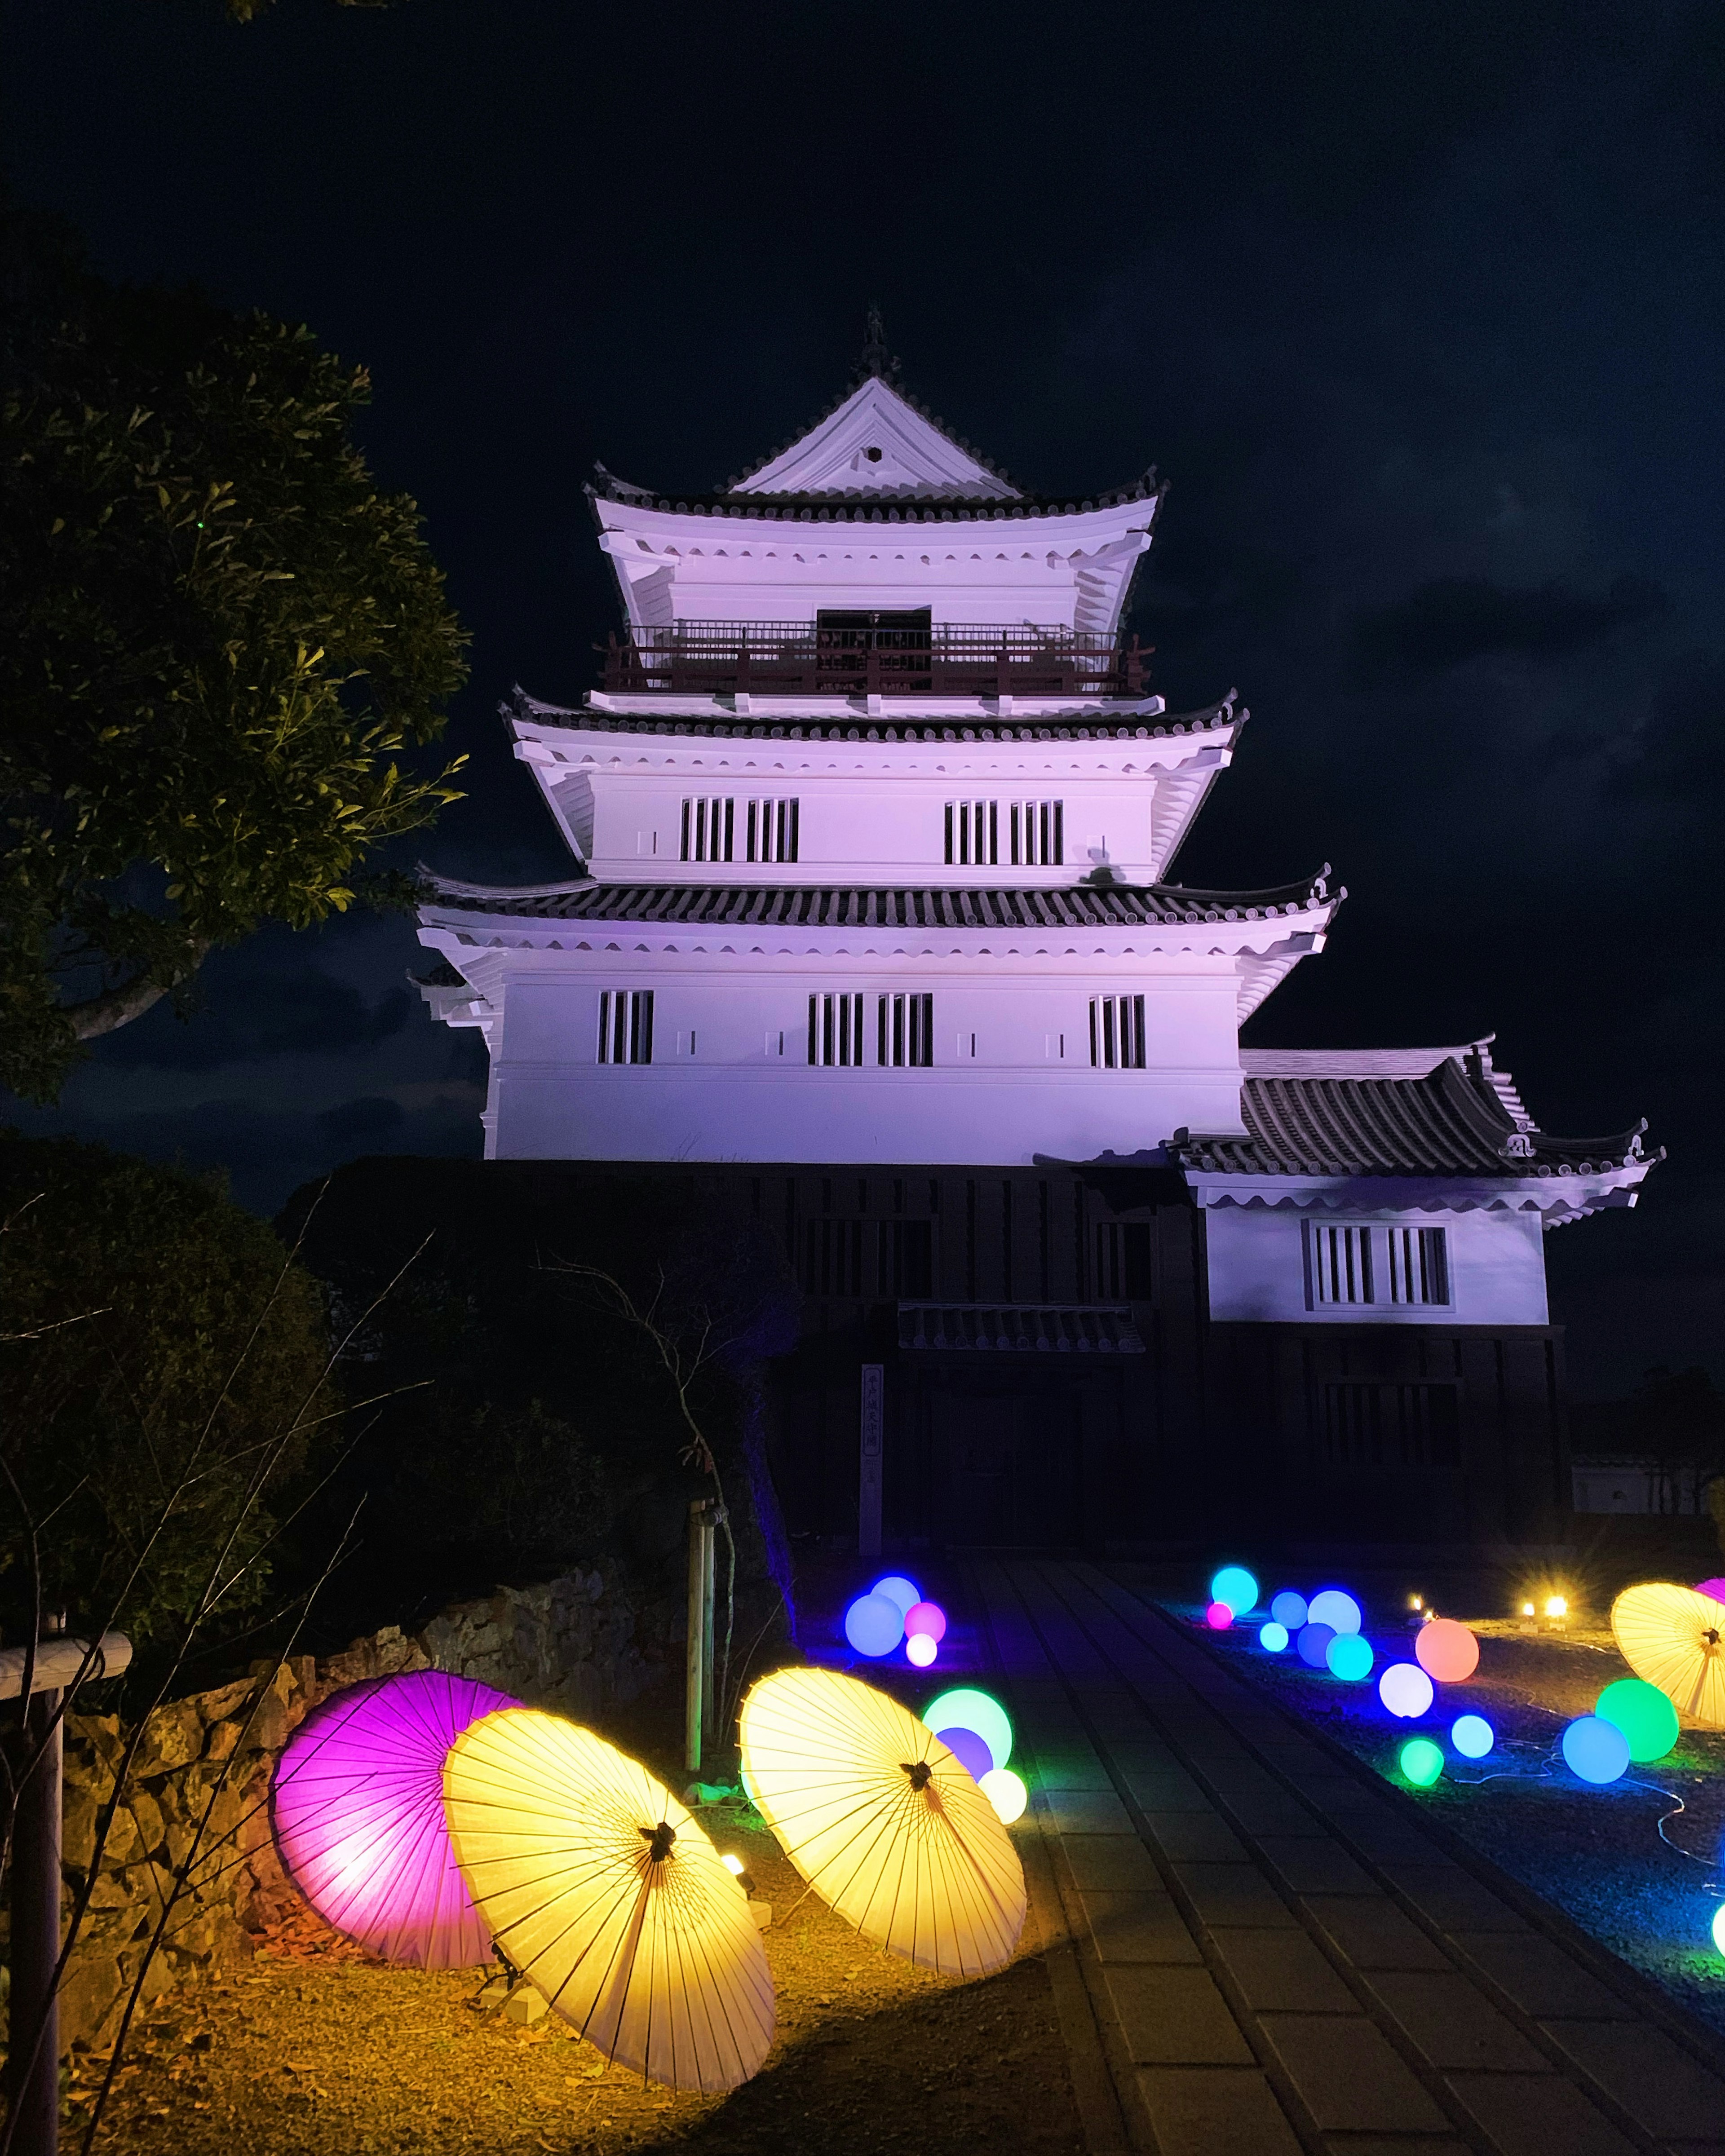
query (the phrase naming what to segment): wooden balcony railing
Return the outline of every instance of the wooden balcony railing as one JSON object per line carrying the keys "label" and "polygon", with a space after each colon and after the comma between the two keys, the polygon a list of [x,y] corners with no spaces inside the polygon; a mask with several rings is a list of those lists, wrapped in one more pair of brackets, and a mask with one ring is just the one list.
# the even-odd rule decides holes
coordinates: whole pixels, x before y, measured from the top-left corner
{"label": "wooden balcony railing", "polygon": [[837,696],[918,694],[989,696],[1136,697],[1141,696],[1151,647],[1090,634],[986,624],[940,624],[930,629],[862,629],[819,627],[812,624],[685,622],[671,627],[636,629],[611,636],[603,651],[604,689],[610,692],[670,691],[685,695]]}

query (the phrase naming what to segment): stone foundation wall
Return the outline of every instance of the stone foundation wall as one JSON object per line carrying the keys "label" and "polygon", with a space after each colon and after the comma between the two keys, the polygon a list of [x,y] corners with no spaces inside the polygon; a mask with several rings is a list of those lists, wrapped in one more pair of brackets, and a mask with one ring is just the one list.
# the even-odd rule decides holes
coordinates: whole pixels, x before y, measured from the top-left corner
{"label": "stone foundation wall", "polygon": [[[132,1984],[147,1961],[140,2002],[145,2005],[187,1974],[249,1955],[258,1936],[304,1906],[275,1851],[268,1810],[271,1774],[290,1734],[318,1703],[350,1684],[429,1666],[481,1680],[531,1703],[587,1720],[634,1699],[671,1665],[675,1614],[668,1606],[636,1607],[614,1566],[524,1589],[511,1589],[443,1610],[413,1637],[392,1626],[332,1657],[255,1665],[251,1677],[168,1704],[147,1717],[104,1851],[61,1998],[62,2040],[103,2049],[111,2043]],[[64,1843],[66,1915],[93,1862],[99,1814],[110,1795],[129,1735],[118,1717],[71,1716],[66,1725]],[[180,1888],[164,1927],[162,1913]],[[153,1961],[148,1946],[162,1928]]]}

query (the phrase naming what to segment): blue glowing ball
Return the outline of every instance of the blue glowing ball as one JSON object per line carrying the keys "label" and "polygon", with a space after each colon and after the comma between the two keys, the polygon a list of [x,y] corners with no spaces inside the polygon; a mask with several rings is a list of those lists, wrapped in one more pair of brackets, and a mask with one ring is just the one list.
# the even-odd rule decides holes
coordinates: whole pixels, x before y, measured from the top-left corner
{"label": "blue glowing ball", "polygon": [[1483,1717],[1475,1714],[1466,1714],[1459,1717],[1451,1727],[1451,1741],[1456,1751],[1469,1758],[1481,1758],[1491,1753],[1495,1743],[1495,1732],[1491,1723]]}
{"label": "blue glowing ball", "polygon": [[1296,1645],[1301,1659],[1316,1670],[1327,1667],[1327,1650],[1332,1640],[1337,1636],[1332,1627],[1322,1622],[1311,1622],[1303,1626],[1297,1635]]}
{"label": "blue glowing ball", "polygon": [[1383,1705],[1393,1716],[1405,1719],[1417,1718],[1431,1706],[1435,1691],[1430,1676],[1415,1663],[1400,1662],[1391,1664],[1378,1678],[1378,1694]]}
{"label": "blue glowing ball", "polygon": [[1360,1630],[1363,1620],[1360,1606],[1353,1597],[1337,1588],[1324,1590],[1312,1599],[1308,1609],[1308,1621],[1327,1625],[1337,1634],[1354,1634]]}
{"label": "blue glowing ball", "polygon": [[1363,1680],[1370,1675],[1374,1660],[1373,1650],[1368,1642],[1357,1633],[1343,1633],[1332,1639],[1326,1650],[1326,1661],[1331,1673],[1345,1681],[1356,1681]]}
{"label": "blue glowing ball", "polygon": [[1289,1644],[1290,1634],[1283,1624],[1272,1620],[1260,1627],[1258,1637],[1260,1646],[1273,1653],[1279,1653],[1286,1650]]}
{"label": "blue glowing ball", "polygon": [[1274,1598],[1271,1605],[1271,1616],[1291,1634],[1297,1633],[1308,1620],[1308,1606],[1305,1598],[1296,1590],[1280,1591]]}
{"label": "blue glowing ball", "polygon": [[1630,1762],[1628,1740],[1616,1726],[1596,1716],[1584,1716],[1569,1723],[1562,1734],[1561,1747],[1566,1763],[1579,1778],[1594,1785],[1609,1784],[1620,1778]]}
{"label": "blue glowing ball", "polygon": [[845,1613],[845,1634],[851,1647],[860,1654],[875,1659],[888,1655],[898,1645],[904,1635],[903,1614],[894,1601],[873,1593],[852,1601]]}
{"label": "blue glowing ball", "polygon": [[884,1598],[895,1604],[903,1615],[922,1600],[921,1590],[914,1582],[901,1575],[889,1575],[877,1581],[869,1591],[872,1595]]}
{"label": "blue glowing ball", "polygon": [[1256,1605],[1259,1594],[1258,1582],[1251,1573],[1242,1567],[1231,1565],[1219,1569],[1210,1583],[1211,1601],[1225,1604],[1236,1617],[1245,1614]]}

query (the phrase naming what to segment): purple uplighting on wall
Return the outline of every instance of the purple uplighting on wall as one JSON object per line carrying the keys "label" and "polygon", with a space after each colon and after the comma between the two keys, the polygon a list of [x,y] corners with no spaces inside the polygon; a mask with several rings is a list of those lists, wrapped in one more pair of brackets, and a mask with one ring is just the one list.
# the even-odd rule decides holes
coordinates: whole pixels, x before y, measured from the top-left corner
{"label": "purple uplighting on wall", "polygon": [[459,1732],[485,1715],[521,1703],[483,1683],[430,1671],[386,1677],[341,1691],[314,1713],[294,1736],[278,1764],[271,1799],[277,1844],[293,1879],[321,1917],[383,1959],[430,1968],[466,1967],[485,1960],[490,1952],[490,1932],[475,1909],[451,1852],[444,1808],[442,1775],[446,1753]]}

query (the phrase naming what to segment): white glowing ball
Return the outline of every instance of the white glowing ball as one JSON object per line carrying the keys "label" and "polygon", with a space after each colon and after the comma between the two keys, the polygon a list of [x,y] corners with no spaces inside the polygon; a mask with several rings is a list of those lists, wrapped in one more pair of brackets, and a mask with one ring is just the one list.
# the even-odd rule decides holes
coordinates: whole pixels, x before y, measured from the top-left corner
{"label": "white glowing ball", "polygon": [[721,1854],[721,1861],[726,1869],[734,1876],[739,1876],[746,1869],[742,1859],[733,1852]]}
{"label": "white glowing ball", "polygon": [[907,1660],[915,1666],[923,1668],[932,1666],[937,1658],[937,1646],[935,1640],[926,1633],[911,1635],[905,1644]]}
{"label": "white glowing ball", "polygon": [[1388,1711],[1399,1718],[1415,1718],[1430,1708],[1435,1695],[1433,1681],[1427,1672],[1414,1663],[1399,1662],[1390,1665],[1382,1674],[1378,1686],[1380,1700]]}
{"label": "white glowing ball", "polygon": [[993,1768],[981,1778],[978,1786],[988,1799],[1001,1823],[1010,1825],[1023,1815],[1028,1805],[1028,1789],[1023,1779],[1009,1768]]}

